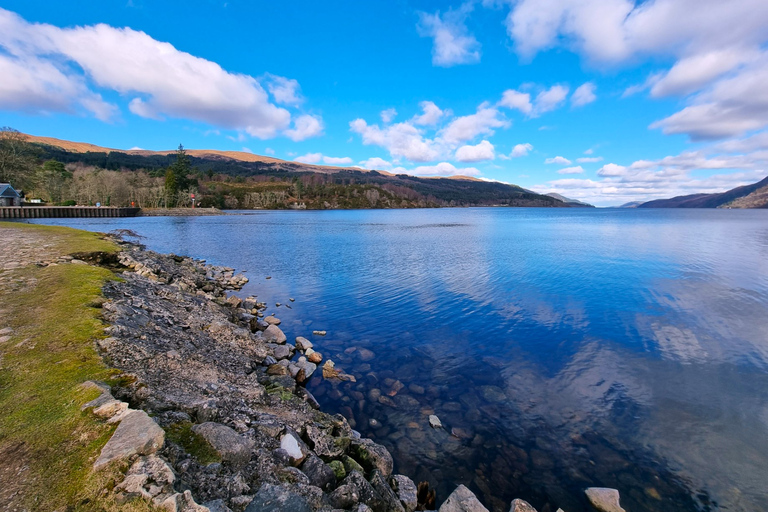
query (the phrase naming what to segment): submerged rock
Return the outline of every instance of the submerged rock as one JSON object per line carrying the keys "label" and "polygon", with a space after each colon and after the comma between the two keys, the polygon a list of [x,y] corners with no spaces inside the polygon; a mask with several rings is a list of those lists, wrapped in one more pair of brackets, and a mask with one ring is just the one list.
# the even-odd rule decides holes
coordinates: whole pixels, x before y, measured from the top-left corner
{"label": "submerged rock", "polygon": [[428,416],[430,417],[428,418],[430,426],[435,429],[442,428],[442,424],[440,420],[436,415],[433,414]]}
{"label": "submerged rock", "polygon": [[520,499],[516,499],[511,502],[511,507],[509,512],[537,512],[535,508],[525,501]]}

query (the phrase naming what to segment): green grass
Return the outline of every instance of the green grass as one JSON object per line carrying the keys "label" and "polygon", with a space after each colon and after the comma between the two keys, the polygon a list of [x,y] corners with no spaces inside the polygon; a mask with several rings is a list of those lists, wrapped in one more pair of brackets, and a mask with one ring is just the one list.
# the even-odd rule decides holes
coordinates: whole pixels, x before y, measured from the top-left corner
{"label": "green grass", "polygon": [[[23,503],[30,510],[136,510],[152,510],[146,503],[138,502],[118,507],[110,494],[103,491],[121,480],[120,472],[127,467],[117,465],[97,473],[92,472],[92,464],[115,428],[80,410],[81,405],[97,396],[99,392],[82,390],[79,385],[88,380],[107,380],[115,373],[104,365],[95,350],[94,340],[104,336],[98,309],[91,307],[100,295],[103,284],[115,275],[100,267],[70,264],[40,268],[31,266],[0,274],[0,279],[21,278],[36,280],[36,284],[12,293],[0,293],[0,307],[5,325],[15,329],[11,340],[0,346],[2,360],[0,370],[0,469],[12,462],[2,455],[13,453],[29,466],[24,478],[16,478],[11,475],[0,476],[0,486],[17,486]],[[31,230],[53,245],[58,255],[92,251],[115,252],[117,247],[94,234],[65,228],[0,222],[0,228]]]}
{"label": "green grass", "polygon": [[216,462],[221,462],[221,458],[214,448],[201,436],[192,431],[192,423],[188,422],[181,422],[172,425],[166,429],[166,437],[168,441],[173,442],[183,447],[185,451],[196,458],[200,464],[205,465]]}

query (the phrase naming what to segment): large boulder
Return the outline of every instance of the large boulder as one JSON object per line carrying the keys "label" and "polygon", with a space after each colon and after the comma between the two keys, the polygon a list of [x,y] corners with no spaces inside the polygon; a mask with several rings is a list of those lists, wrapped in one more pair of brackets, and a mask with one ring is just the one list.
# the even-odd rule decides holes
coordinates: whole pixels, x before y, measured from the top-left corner
{"label": "large boulder", "polygon": [[312,508],[304,497],[289,490],[288,486],[280,486],[264,483],[248,506],[246,507],[245,512],[283,512],[287,511],[296,512],[312,512]]}
{"label": "large boulder", "polygon": [[620,495],[618,490],[609,488],[603,488],[593,487],[585,490],[585,493],[592,506],[597,510],[601,512],[626,512],[620,505]]}
{"label": "large boulder", "polygon": [[395,493],[406,512],[414,512],[418,504],[417,495],[417,488],[414,482],[409,477],[402,475],[393,475],[390,480],[390,486]]}
{"label": "large boulder", "polygon": [[121,421],[111,438],[103,448],[100,455],[94,464],[94,469],[101,469],[111,462],[116,460],[127,459],[134,455],[149,455],[155,453],[164,445],[165,433],[144,411],[130,411]]}
{"label": "large boulder", "polygon": [[343,455],[346,451],[351,441],[349,437],[333,437],[330,430],[322,428],[316,424],[309,424],[306,428],[306,434],[314,449],[315,453],[326,460],[335,459]]}
{"label": "large boulder", "polygon": [[375,512],[389,512],[386,502],[381,496],[365,478],[359,471],[351,471],[341,483],[340,487],[350,486],[354,488],[360,502],[364,503],[370,507]]}
{"label": "large boulder", "polygon": [[279,327],[275,325],[270,325],[262,333],[264,341],[273,343],[282,344],[286,342],[287,338],[283,331]]}
{"label": "large boulder", "polygon": [[379,470],[373,470],[369,479],[369,482],[375,491],[379,494],[383,501],[388,512],[406,512],[398,497],[389,485]]}
{"label": "large boulder", "polygon": [[303,473],[309,478],[310,483],[326,492],[333,490],[336,484],[336,478],[334,470],[313,453],[310,453],[303,462],[300,468]]}
{"label": "large boulder", "polygon": [[391,455],[385,447],[376,443],[369,439],[365,438],[357,440],[352,440],[350,447],[350,452],[356,461],[360,463],[365,470],[370,472],[375,469],[379,470],[385,478],[391,475],[393,468],[393,460]]}
{"label": "large boulder", "polygon": [[251,451],[254,445],[253,441],[240,435],[233,429],[223,424],[212,422],[207,422],[192,426],[193,432],[203,437],[216,451],[220,456],[222,460],[231,464],[236,467],[241,467],[247,464],[251,458]]}
{"label": "large boulder", "polygon": [[440,507],[438,512],[489,512],[488,509],[483,506],[472,492],[468,488],[463,485],[459,485]]}

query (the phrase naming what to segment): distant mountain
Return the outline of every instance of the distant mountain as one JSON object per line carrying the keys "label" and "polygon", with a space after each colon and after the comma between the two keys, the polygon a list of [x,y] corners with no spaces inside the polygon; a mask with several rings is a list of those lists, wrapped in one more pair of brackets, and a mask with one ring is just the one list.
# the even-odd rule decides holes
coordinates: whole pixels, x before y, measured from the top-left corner
{"label": "distant mountain", "polygon": [[[463,176],[441,177],[419,177],[402,174],[396,175],[384,170],[368,170],[355,167],[333,167],[292,162],[245,152],[187,149],[198,192],[198,205],[228,208],[265,208],[269,209],[292,208],[326,209],[449,207],[456,206],[569,207],[578,205],[526,190],[518,186]],[[52,138],[27,135],[27,141],[38,146],[42,160],[54,159],[63,163],[115,171],[147,171],[152,177],[161,177],[175,160],[176,151],[120,150]]]}
{"label": "distant mountain", "polygon": [[644,202],[640,201],[634,201],[626,203],[625,203],[618,207],[621,208],[636,208],[640,206]]}
{"label": "distant mountain", "polygon": [[768,176],[766,178],[754,184],[738,187],[722,193],[710,194],[696,194],[684,196],[679,196],[669,199],[663,199],[651,201],[640,204],[637,208],[768,208]]}
{"label": "distant mountain", "polygon": [[573,207],[585,207],[594,208],[594,205],[577,200],[565,197],[560,194],[556,193],[548,193],[547,196],[552,197],[561,201]]}

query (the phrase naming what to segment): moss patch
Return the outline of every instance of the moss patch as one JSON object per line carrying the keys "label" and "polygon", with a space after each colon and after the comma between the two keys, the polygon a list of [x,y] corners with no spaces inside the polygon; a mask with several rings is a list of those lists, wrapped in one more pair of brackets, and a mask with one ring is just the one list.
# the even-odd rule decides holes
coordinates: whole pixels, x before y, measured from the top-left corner
{"label": "moss patch", "polygon": [[197,459],[199,463],[205,465],[216,462],[221,462],[221,458],[216,450],[203,437],[192,431],[192,423],[188,422],[181,422],[169,426],[166,430],[166,436],[168,441],[173,442],[183,447],[185,451]]}

